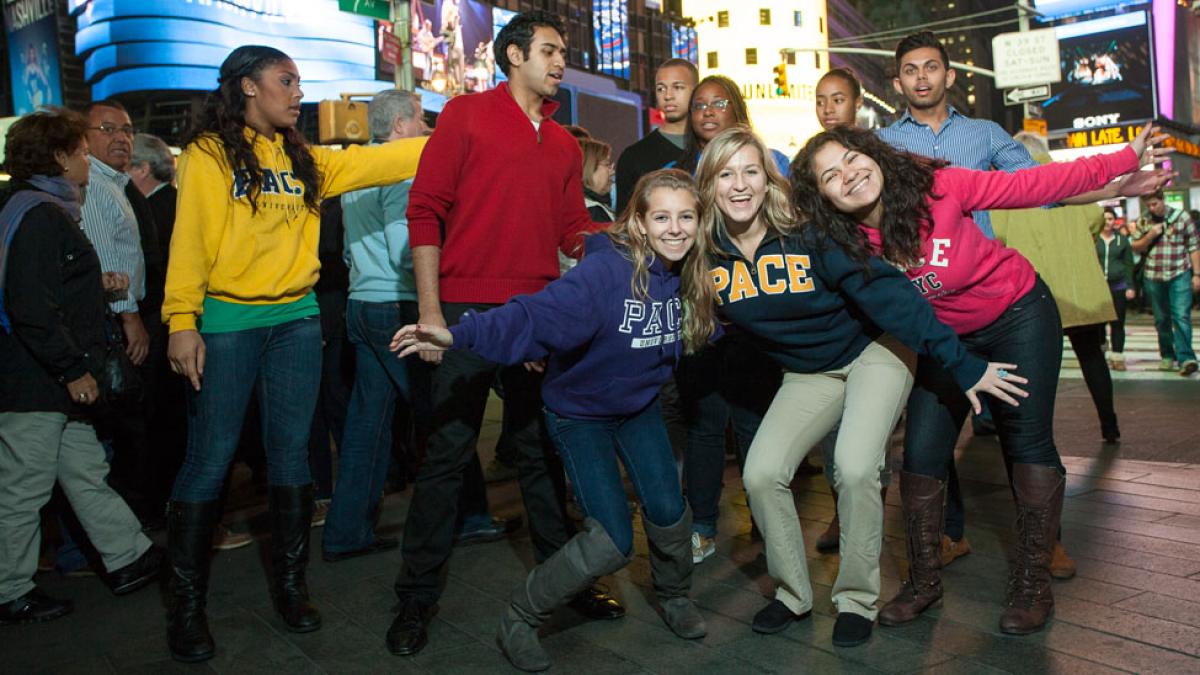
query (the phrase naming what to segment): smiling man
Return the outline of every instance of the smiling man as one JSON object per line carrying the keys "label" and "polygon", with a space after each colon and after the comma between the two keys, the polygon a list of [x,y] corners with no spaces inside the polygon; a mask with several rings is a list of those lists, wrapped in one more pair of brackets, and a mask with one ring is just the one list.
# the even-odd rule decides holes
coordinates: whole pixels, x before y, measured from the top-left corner
{"label": "smiling man", "polygon": [[[559,276],[558,250],[577,256],[582,233],[595,228],[583,203],[581,150],[577,141],[552,118],[559,105],[554,99],[566,71],[565,29],[558,17],[541,11],[516,15],[494,40],[496,63],[509,80],[490,92],[451,99],[441,114],[411,187],[407,214],[420,324],[455,325],[466,312],[481,311],[505,303],[515,295],[535,293]],[[466,351],[420,353],[423,360],[440,363],[432,375],[432,432],[416,482],[404,530],[402,569],[395,584],[400,610],[387,635],[387,646],[394,655],[414,655],[426,645],[429,613],[440,597],[439,577],[451,552],[464,470],[473,456],[490,386],[499,374],[518,456],[517,467],[536,560],[540,563],[564,545],[571,536],[563,501],[562,471],[543,430],[540,367],[504,367]],[[571,604],[592,618],[617,618],[625,612],[612,598],[587,588]]]}
{"label": "smiling man", "polygon": [[690,99],[699,79],[696,66],[687,60],[674,58],[661,63],[655,74],[655,107],[664,114],[664,124],[624,150],[618,159],[616,180],[617,200],[617,214],[623,211],[639,178],[647,173],[670,165],[680,159],[684,149]]}

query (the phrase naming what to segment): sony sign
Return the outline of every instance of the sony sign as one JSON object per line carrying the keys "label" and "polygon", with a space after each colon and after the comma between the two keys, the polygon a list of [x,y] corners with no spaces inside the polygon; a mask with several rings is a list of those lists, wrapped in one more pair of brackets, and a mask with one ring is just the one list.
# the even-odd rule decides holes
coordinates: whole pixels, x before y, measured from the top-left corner
{"label": "sony sign", "polygon": [[1077,129],[1083,129],[1099,127],[1110,126],[1118,124],[1121,116],[1120,112],[1119,113],[1105,114],[1082,117],[1077,117],[1073,119],[1073,127]]}

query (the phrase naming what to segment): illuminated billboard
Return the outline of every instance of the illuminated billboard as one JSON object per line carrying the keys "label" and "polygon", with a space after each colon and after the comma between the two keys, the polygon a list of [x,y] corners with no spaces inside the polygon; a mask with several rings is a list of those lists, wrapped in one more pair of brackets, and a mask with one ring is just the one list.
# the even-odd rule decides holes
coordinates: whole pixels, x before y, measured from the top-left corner
{"label": "illuminated billboard", "polygon": [[1096,12],[1117,7],[1144,4],[1149,0],[1036,0],[1030,3],[1040,15],[1036,17],[1043,22],[1063,17],[1079,15]]}
{"label": "illuminated billboard", "polygon": [[[492,33],[493,41],[498,36],[501,29],[508,24],[511,19],[517,15],[517,12],[497,7],[492,7]],[[502,81],[507,79],[504,73],[500,69],[494,68],[494,81],[497,85]]]}
{"label": "illuminated billboard", "polygon": [[1146,12],[1136,12],[1058,26],[1054,29],[1059,40],[1062,83],[1053,85],[1051,98],[1042,103],[1043,115],[1051,132],[1113,126],[1149,119],[1156,115],[1154,84],[1154,61]]}
{"label": "illuminated billboard", "polygon": [[470,92],[485,91],[493,86],[494,60],[492,49],[493,12],[487,5],[473,0],[438,0],[434,2],[412,2],[412,48],[414,80],[421,87],[449,96]]}
{"label": "illuminated billboard", "polygon": [[7,37],[14,114],[21,115],[31,113],[42,105],[62,105],[61,81],[58,54],[58,30],[55,3],[35,0],[3,0],[3,19]]}
{"label": "illuminated billboard", "polygon": [[627,29],[628,22],[627,3],[623,0],[593,0],[593,30],[598,72],[628,80],[630,76],[629,71],[629,49]]}
{"label": "illuminated billboard", "polygon": [[689,61],[697,65],[699,56],[696,31],[694,27],[671,24],[672,56]]}

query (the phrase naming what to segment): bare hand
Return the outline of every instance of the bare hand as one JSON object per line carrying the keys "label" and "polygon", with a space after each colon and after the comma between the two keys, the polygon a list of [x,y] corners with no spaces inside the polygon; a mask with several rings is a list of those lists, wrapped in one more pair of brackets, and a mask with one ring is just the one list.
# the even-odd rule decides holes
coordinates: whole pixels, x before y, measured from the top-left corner
{"label": "bare hand", "polygon": [[546,362],[545,358],[540,360],[525,362],[523,365],[528,372],[543,373],[545,372]]}
{"label": "bare hand", "polygon": [[1157,239],[1162,236],[1164,232],[1164,224],[1154,224],[1150,229],[1150,233],[1154,234]]}
{"label": "bare hand", "polygon": [[105,292],[113,294],[120,294],[128,290],[129,284],[129,278],[127,274],[120,272],[106,272],[102,274],[102,286]]}
{"label": "bare hand", "polygon": [[84,405],[93,405],[98,399],[99,395],[98,384],[94,378],[89,372],[81,377],[66,384],[72,402]]}
{"label": "bare hand", "polygon": [[1128,300],[1134,300],[1136,297],[1136,293],[1134,289],[1126,289],[1125,294],[1125,298]]}
{"label": "bare hand", "polygon": [[1028,393],[1015,384],[1028,384],[1028,379],[1016,375],[1011,372],[1017,368],[1016,364],[995,363],[989,362],[984,375],[975,385],[965,392],[976,414],[982,413],[982,406],[978,397],[979,392],[986,393],[1012,406],[1019,406],[1018,402],[1013,396],[1023,398],[1028,397]]}
{"label": "bare hand", "polygon": [[170,334],[168,345],[168,358],[173,371],[188,378],[195,390],[200,392],[205,363],[206,349],[203,339],[196,330],[186,330]]}
{"label": "bare hand", "polygon": [[1164,187],[1173,179],[1178,176],[1177,172],[1157,168],[1149,170],[1131,172],[1117,181],[1117,194],[1124,197],[1134,198],[1153,193]]}
{"label": "bare hand", "polygon": [[[435,314],[428,314],[422,313],[418,318],[418,325],[427,329],[436,328],[446,329],[447,325],[445,320],[440,312]],[[423,362],[434,364],[441,364],[444,350],[435,348],[423,348],[420,350],[419,357]],[[399,355],[402,357],[411,353],[409,350]],[[395,344],[395,336],[392,343]]]}
{"label": "bare hand", "polygon": [[1193,276],[1191,280],[1191,287],[1194,294],[1200,293],[1200,277]]}
{"label": "bare hand", "polygon": [[129,312],[120,314],[127,345],[127,353],[134,365],[140,366],[145,360],[148,354],[149,346],[149,336],[142,322],[140,315],[136,312]]}
{"label": "bare hand", "polygon": [[398,330],[392,339],[389,349],[393,351],[399,351],[398,356],[402,358],[419,351],[421,360],[431,361],[424,356],[428,353],[437,354],[439,363],[442,352],[453,346],[453,336],[445,326],[430,325],[420,323],[407,325]]}
{"label": "bare hand", "polygon": [[1161,133],[1159,128],[1148,122],[1130,143],[1130,147],[1137,153],[1140,167],[1149,164],[1155,164],[1163,162],[1167,156],[1173,153],[1173,148],[1163,147],[1162,143],[1170,137]]}

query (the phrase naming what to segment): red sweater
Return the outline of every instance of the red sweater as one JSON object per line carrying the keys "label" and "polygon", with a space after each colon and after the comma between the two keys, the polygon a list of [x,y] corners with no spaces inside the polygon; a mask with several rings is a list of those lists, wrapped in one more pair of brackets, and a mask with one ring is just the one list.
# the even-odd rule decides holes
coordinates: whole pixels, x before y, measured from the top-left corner
{"label": "red sweater", "polygon": [[580,233],[604,226],[593,224],[583,201],[582,158],[578,142],[551,118],[559,103],[545,99],[542,109],[543,120],[537,129],[509,92],[506,82],[498,87],[488,92],[457,97],[448,102],[423,153],[410,194],[407,212],[411,246],[441,246],[440,299],[446,302],[502,304],[515,295],[535,293],[560,275],[556,250],[575,256]]}
{"label": "red sweater", "polygon": [[[1110,180],[1139,168],[1137,156],[1130,147],[1117,152],[1020,170],[1013,173],[998,171],[978,171],[948,167],[936,171],[931,197],[927,198],[933,226],[924,226],[921,265],[906,271],[907,276],[934,307],[936,318],[962,335],[984,328],[999,318],[1004,311],[1032,288],[1035,280],[1035,269],[1020,253],[984,236],[972,219],[971,213],[978,210],[1035,208],[1104,187]],[[881,246],[880,231],[861,226],[877,254]]]}

